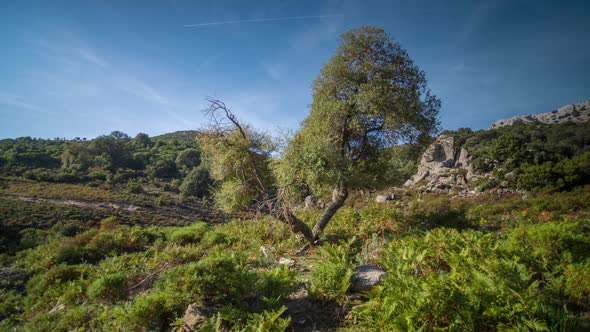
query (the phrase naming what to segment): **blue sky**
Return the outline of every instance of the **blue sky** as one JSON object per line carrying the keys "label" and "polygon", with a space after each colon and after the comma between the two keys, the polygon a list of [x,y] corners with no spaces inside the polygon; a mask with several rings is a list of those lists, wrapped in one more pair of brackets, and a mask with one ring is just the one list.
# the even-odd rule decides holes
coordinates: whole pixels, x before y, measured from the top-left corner
{"label": "blue sky", "polygon": [[[515,115],[549,111],[560,106],[590,99],[590,46],[587,33],[590,29],[590,4],[586,1],[491,0],[487,1],[382,1],[360,0],[306,1],[34,1],[21,0],[0,2],[0,137],[93,137],[119,129],[131,135],[143,132],[153,135],[179,130],[200,128],[205,120],[201,112],[207,96],[217,97],[225,101],[242,120],[274,133],[297,128],[308,113],[311,100],[311,84],[323,66],[334,53],[341,33],[362,25],[379,25],[396,38],[425,73],[431,89],[442,101],[440,120],[444,129],[464,127],[487,128],[494,120]],[[262,20],[255,22],[188,27],[184,25],[242,20]],[[276,20],[268,19],[320,15],[325,17]]]}

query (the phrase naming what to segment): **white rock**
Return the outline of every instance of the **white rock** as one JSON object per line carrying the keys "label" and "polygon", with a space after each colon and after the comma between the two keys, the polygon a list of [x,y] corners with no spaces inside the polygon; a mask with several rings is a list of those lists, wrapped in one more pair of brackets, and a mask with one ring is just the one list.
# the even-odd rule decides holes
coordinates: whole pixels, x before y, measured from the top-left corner
{"label": "white rock", "polygon": [[385,271],[375,266],[369,265],[361,265],[356,267],[353,273],[351,281],[351,291],[356,292],[361,292],[370,290],[381,282],[382,278],[386,273]]}

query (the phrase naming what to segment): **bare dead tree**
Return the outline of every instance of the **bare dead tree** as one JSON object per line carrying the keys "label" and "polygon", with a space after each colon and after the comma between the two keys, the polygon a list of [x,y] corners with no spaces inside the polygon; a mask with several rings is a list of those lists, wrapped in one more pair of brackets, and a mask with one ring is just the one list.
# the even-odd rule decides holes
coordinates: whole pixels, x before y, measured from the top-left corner
{"label": "bare dead tree", "polygon": [[[292,232],[301,234],[310,243],[317,241],[317,237],[309,226],[294,215],[284,199],[283,190],[279,188],[275,193],[271,194],[271,189],[263,184],[261,172],[256,163],[253,162],[254,158],[248,158],[251,162],[251,167],[253,171],[253,176],[256,180],[255,185],[259,194],[254,205],[254,211],[258,214],[269,215],[289,226]],[[249,137],[245,128],[224,102],[216,98],[208,97],[207,99],[209,106],[204,112],[209,119],[209,133],[229,146],[232,144],[227,138],[228,134],[237,130],[245,143],[250,143],[251,138]],[[247,153],[256,154],[256,151],[247,150]]]}

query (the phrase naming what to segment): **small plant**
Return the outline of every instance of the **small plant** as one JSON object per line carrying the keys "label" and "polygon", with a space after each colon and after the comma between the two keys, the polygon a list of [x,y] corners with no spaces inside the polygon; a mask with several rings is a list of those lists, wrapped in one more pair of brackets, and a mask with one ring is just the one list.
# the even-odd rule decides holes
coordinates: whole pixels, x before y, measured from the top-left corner
{"label": "small plant", "polygon": [[87,293],[90,298],[102,301],[113,302],[127,298],[127,277],[122,273],[118,272],[116,273],[108,274],[97,279],[89,286]]}
{"label": "small plant", "polygon": [[351,284],[351,280],[353,269],[352,258],[350,254],[350,247],[354,240],[354,238],[347,242],[343,242],[339,245],[328,244],[319,249],[318,258],[318,262],[313,267],[310,273],[310,295],[319,299],[327,301],[345,301],[347,292]]}
{"label": "small plant", "polygon": [[169,238],[170,242],[181,245],[192,244],[199,243],[208,232],[210,232],[210,226],[203,222],[198,222],[192,225],[176,229],[170,233]]}

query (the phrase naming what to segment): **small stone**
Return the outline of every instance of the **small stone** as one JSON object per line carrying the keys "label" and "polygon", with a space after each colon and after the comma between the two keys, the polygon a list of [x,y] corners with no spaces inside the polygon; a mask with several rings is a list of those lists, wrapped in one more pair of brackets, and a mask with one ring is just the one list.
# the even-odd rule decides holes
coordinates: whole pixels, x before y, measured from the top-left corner
{"label": "small stone", "polygon": [[361,265],[356,267],[353,273],[351,283],[351,290],[355,292],[362,292],[371,290],[375,286],[381,283],[381,279],[386,273],[385,271],[375,266],[369,265]]}
{"label": "small stone", "polygon": [[188,306],[186,310],[182,320],[185,325],[185,328],[189,331],[193,331],[197,329],[201,324],[205,322],[208,316],[204,312],[196,303],[193,303]]}
{"label": "small stone", "polygon": [[387,201],[388,200],[386,195],[377,195],[375,199],[376,202],[378,203],[382,203]]}
{"label": "small stone", "polygon": [[309,195],[305,197],[304,203],[305,209],[310,209],[316,206],[316,200],[315,196],[311,195]]}
{"label": "small stone", "polygon": [[49,311],[50,315],[52,313],[66,309],[66,308],[65,304],[58,304]]}
{"label": "small stone", "polygon": [[295,260],[287,258],[281,257],[278,262],[278,264],[282,265],[286,265],[290,269],[294,268],[296,265],[296,264]]}

